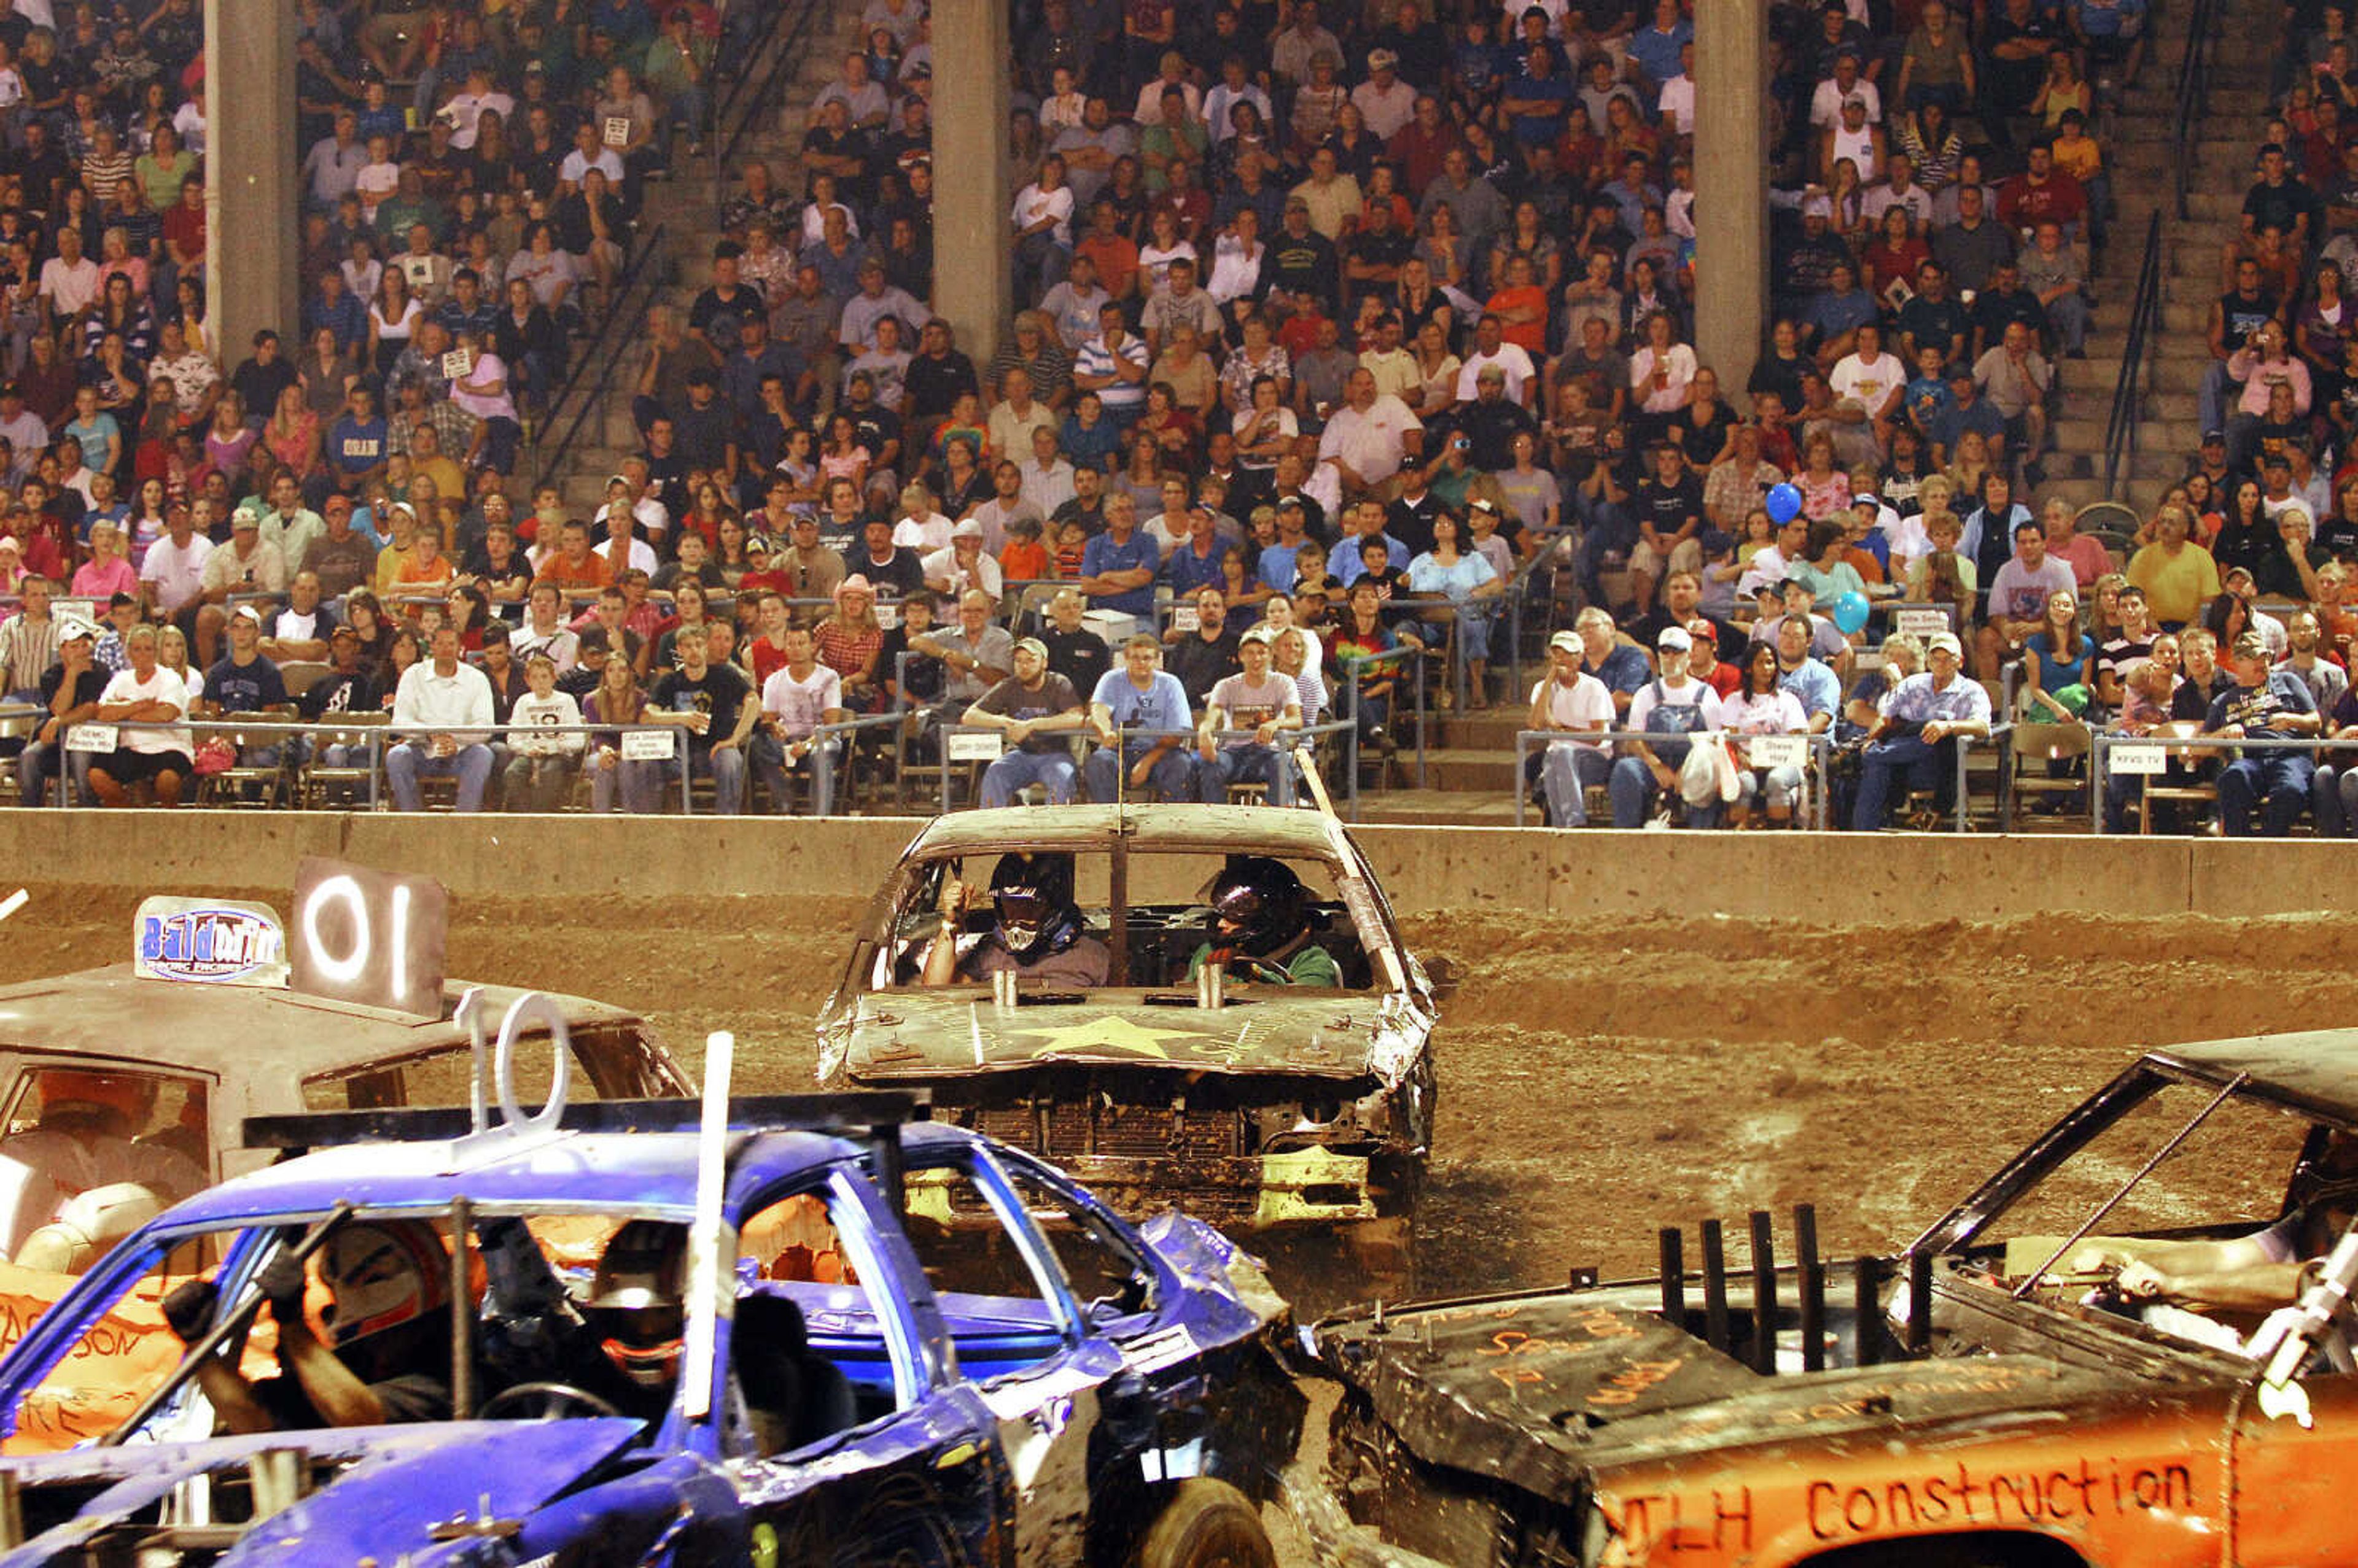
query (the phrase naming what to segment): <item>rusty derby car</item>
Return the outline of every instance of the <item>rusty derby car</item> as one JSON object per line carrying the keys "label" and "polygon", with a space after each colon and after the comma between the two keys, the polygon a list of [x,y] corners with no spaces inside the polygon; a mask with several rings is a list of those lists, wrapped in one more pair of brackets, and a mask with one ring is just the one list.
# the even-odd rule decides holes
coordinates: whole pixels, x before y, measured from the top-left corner
{"label": "rusty derby car", "polygon": [[[523,992],[441,976],[438,889],[435,900],[403,904],[431,957],[404,968],[399,995],[354,968],[332,991],[304,987],[319,921],[286,922],[268,905],[206,898],[149,898],[124,946],[129,961],[0,987],[0,1264],[48,1273],[76,1272],[116,1239],[170,1203],[268,1162],[269,1154],[242,1147],[241,1126],[248,1116],[462,1104],[483,1032]],[[552,995],[549,1003],[569,1031],[568,1061],[579,1098],[635,1098],[691,1094],[694,1087],[644,1017],[585,997]],[[321,872],[349,935],[355,908],[384,914],[396,890],[418,881],[324,865]],[[546,1030],[535,1030],[514,1044],[521,1063],[547,1077],[553,1046]]]}
{"label": "rusty derby car", "polygon": [[[929,1088],[936,1116],[1053,1160],[1133,1218],[1174,1204],[1284,1260],[1298,1249],[1358,1281],[1403,1281],[1411,1276],[1412,1217],[1433,1125],[1434,995],[1422,968],[1403,945],[1384,894],[1343,825],[1323,813],[1260,807],[1152,806],[982,809],[936,818],[908,846],[860,922],[844,975],[819,1020],[821,1080],[841,1087]],[[1068,858],[1078,930],[1109,949],[1103,985],[1008,976],[929,987],[920,983],[920,958],[939,930],[944,880],[981,883],[1006,857]],[[1204,900],[1229,867],[1281,862],[1300,882],[1301,944],[1335,985],[1301,985],[1234,978],[1203,957],[1214,914]],[[962,946],[987,941],[995,917],[988,901],[959,922]]]}
{"label": "rusty derby car", "polygon": [[1866,1568],[2170,1568],[2174,1565],[2348,1563],[2355,1555],[2333,1501],[2358,1475],[2358,1373],[2352,1370],[2348,1295],[2358,1274],[2358,1030],[2194,1044],[2152,1052],[2068,1114],[1895,1258],[1820,1260],[1810,1211],[1798,1209],[1783,1249],[1767,1214],[1750,1217],[1748,1256],[1732,1267],[1716,1221],[1704,1226],[1693,1271],[1682,1231],[1661,1232],[1664,1270],[1652,1281],[1445,1302],[1328,1318],[1311,1330],[1319,1368],[1341,1383],[1325,1472],[1290,1472],[1294,1507],[1328,1560],[1395,1568],[1674,1564]]}

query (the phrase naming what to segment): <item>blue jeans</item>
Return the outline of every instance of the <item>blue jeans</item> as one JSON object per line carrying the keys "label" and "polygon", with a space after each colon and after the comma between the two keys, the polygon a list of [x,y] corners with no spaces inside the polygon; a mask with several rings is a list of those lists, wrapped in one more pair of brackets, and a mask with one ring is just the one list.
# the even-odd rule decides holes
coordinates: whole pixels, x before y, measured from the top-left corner
{"label": "blue jeans", "polygon": [[[1124,774],[1148,753],[1148,748],[1134,748],[1117,755],[1111,747],[1098,747],[1090,754],[1083,772],[1091,801],[1111,805],[1117,798],[1118,771]],[[1183,746],[1175,746],[1155,762],[1147,783],[1166,801],[1185,801],[1192,796],[1196,758]],[[1121,785],[1124,799],[1130,797],[1132,788],[1124,782]]]}
{"label": "blue jeans", "polygon": [[[1631,755],[1615,760],[1607,783],[1616,828],[1635,828],[1642,827],[1660,790],[1644,759]],[[1725,806],[1716,798],[1704,806],[1677,802],[1686,826],[1693,827],[1713,827],[1718,826]]]}
{"label": "blue jeans", "polygon": [[2262,832],[2268,837],[2285,838],[2309,803],[2316,769],[2310,755],[2302,752],[2267,751],[2241,758],[2222,767],[2218,780],[2221,827],[2224,837],[2250,836],[2252,812],[2256,805],[2263,810]]}
{"label": "blue jeans", "polygon": [[30,807],[45,805],[49,782],[58,776],[59,762],[62,756],[68,779],[67,804],[88,803],[92,798],[87,782],[92,754],[86,752],[64,752],[58,744],[35,741],[27,744],[17,762],[21,805]]}
{"label": "blue jeans", "polygon": [[743,808],[747,773],[747,760],[742,746],[732,746],[725,749],[690,748],[688,757],[691,777],[710,777],[715,786],[715,812],[720,815],[738,815]]}
{"label": "blue jeans", "polygon": [[1566,827],[1585,826],[1587,821],[1585,799],[1585,789],[1606,783],[1613,769],[1614,760],[1604,752],[1568,742],[1552,743],[1541,755],[1541,781],[1552,827]]}
{"label": "blue jeans", "polygon": [[617,759],[611,766],[592,768],[592,812],[606,814],[620,808],[631,814],[654,814],[663,785],[664,764],[651,761]]}
{"label": "blue jeans", "polygon": [[1228,786],[1234,783],[1259,783],[1269,786],[1271,799],[1279,806],[1292,806],[1293,766],[1290,757],[1274,747],[1249,743],[1221,747],[1211,762],[1202,762],[1199,754],[1196,773],[1199,798],[1204,804],[1224,804]]}
{"label": "blue jeans", "polygon": [[1937,788],[1944,767],[1953,766],[1953,750],[1946,741],[1929,744],[1917,736],[1903,736],[1873,742],[1864,749],[1852,826],[1857,831],[1877,831],[1886,825],[1888,799],[1894,775],[1905,774],[1908,788],[1917,791]]}
{"label": "blue jeans", "polygon": [[[790,774],[811,780],[814,815],[832,804],[817,799],[818,750],[814,750],[789,765],[785,757],[785,742],[763,730],[755,734],[749,742],[754,773],[762,780],[771,798],[773,809],[782,815],[789,814],[793,789]],[[825,749],[838,768],[842,754],[839,741],[830,741]]]}
{"label": "blue jeans", "polygon": [[1010,806],[1021,791],[1035,784],[1045,785],[1051,805],[1071,805],[1076,789],[1077,769],[1069,752],[1061,747],[1050,752],[1036,752],[1016,749],[1002,755],[988,766],[981,781],[981,806],[993,808]]}
{"label": "blue jeans", "polygon": [[2328,762],[2316,765],[2311,788],[2311,800],[2319,838],[2349,838],[2358,821],[2358,766],[2344,762],[2338,765]]}
{"label": "blue jeans", "polygon": [[425,745],[416,741],[404,741],[392,747],[385,754],[385,773],[397,810],[415,812],[422,808],[418,781],[423,777],[455,777],[458,782],[457,811],[464,813],[480,812],[493,762],[491,749],[481,742],[463,746],[452,757],[430,757]]}

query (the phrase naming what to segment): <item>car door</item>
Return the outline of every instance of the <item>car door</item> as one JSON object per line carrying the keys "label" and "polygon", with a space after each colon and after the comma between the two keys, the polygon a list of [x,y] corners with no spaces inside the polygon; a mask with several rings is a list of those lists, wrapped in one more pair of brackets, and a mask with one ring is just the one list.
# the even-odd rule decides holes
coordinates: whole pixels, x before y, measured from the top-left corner
{"label": "car door", "polygon": [[1142,1386],[1076,1293],[1056,1246],[1031,1214],[1037,1193],[979,1142],[958,1141],[914,1154],[907,1178],[909,1242],[929,1281],[966,1379],[990,1417],[1012,1502],[1011,1562],[1021,1568],[1078,1568],[1087,1561],[1090,1507],[1099,1476],[1091,1465],[1136,1448],[1143,1410]]}
{"label": "car door", "polygon": [[[1007,1541],[1001,1525],[1009,1502],[993,1414],[959,1374],[954,1349],[890,1209],[863,1172],[838,1166],[821,1188],[767,1195],[750,1205],[741,1236],[787,1234],[794,1243],[777,1255],[747,1255],[740,1265],[741,1305],[718,1336],[721,1375],[728,1379],[739,1357],[775,1348],[740,1340],[745,1291],[794,1301],[801,1315],[809,1353],[842,1372],[852,1390],[851,1423],[778,1452],[740,1451],[721,1462],[747,1526],[753,1563],[773,1568],[1005,1568]],[[741,1420],[741,1382],[722,1390],[723,1425]],[[789,1206],[795,1210],[784,1227],[769,1222]]]}

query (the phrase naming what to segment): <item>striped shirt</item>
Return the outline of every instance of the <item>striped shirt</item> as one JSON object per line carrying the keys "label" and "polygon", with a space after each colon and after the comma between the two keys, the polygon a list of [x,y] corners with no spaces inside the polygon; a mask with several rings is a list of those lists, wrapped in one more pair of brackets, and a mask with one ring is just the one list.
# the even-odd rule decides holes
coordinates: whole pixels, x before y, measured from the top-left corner
{"label": "striped shirt", "polygon": [[[1108,348],[1101,334],[1084,342],[1075,357],[1073,370],[1076,378],[1114,376],[1117,351]],[[1098,390],[1104,410],[1109,415],[1142,408],[1147,397],[1147,386],[1143,381],[1132,383],[1115,379]],[[1121,361],[1143,368],[1149,363],[1143,340],[1127,336],[1119,351]]]}

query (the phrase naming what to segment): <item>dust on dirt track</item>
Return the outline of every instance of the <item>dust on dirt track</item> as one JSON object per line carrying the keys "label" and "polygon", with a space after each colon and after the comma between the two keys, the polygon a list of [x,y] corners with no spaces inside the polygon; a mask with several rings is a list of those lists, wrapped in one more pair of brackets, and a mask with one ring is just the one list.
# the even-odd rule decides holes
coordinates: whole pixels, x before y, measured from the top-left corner
{"label": "dust on dirt track", "polygon": [[[1440,1091],[1434,1161],[1420,1221],[1420,1288],[1433,1294],[1556,1283],[1579,1264],[1627,1274],[1650,1267],[1657,1227],[1813,1202],[1829,1253],[1883,1249],[1902,1241],[2147,1044],[2334,1024],[2358,1017],[2358,984],[2341,928],[2326,918],[1951,921],[1920,927],[1816,926],[1700,916],[1577,926],[1520,915],[1450,911],[1405,920],[1410,945],[1452,975],[1436,1045]],[[579,992],[645,1012],[692,1067],[708,1030],[733,1031],[743,1092],[791,1092],[813,1085],[812,1019],[834,984],[861,897],[580,899],[554,889],[542,897],[454,901],[448,962],[453,975]],[[28,908],[0,927],[0,983],[128,958],[133,912],[144,892],[182,891],[286,903],[286,890],[34,887]]]}

